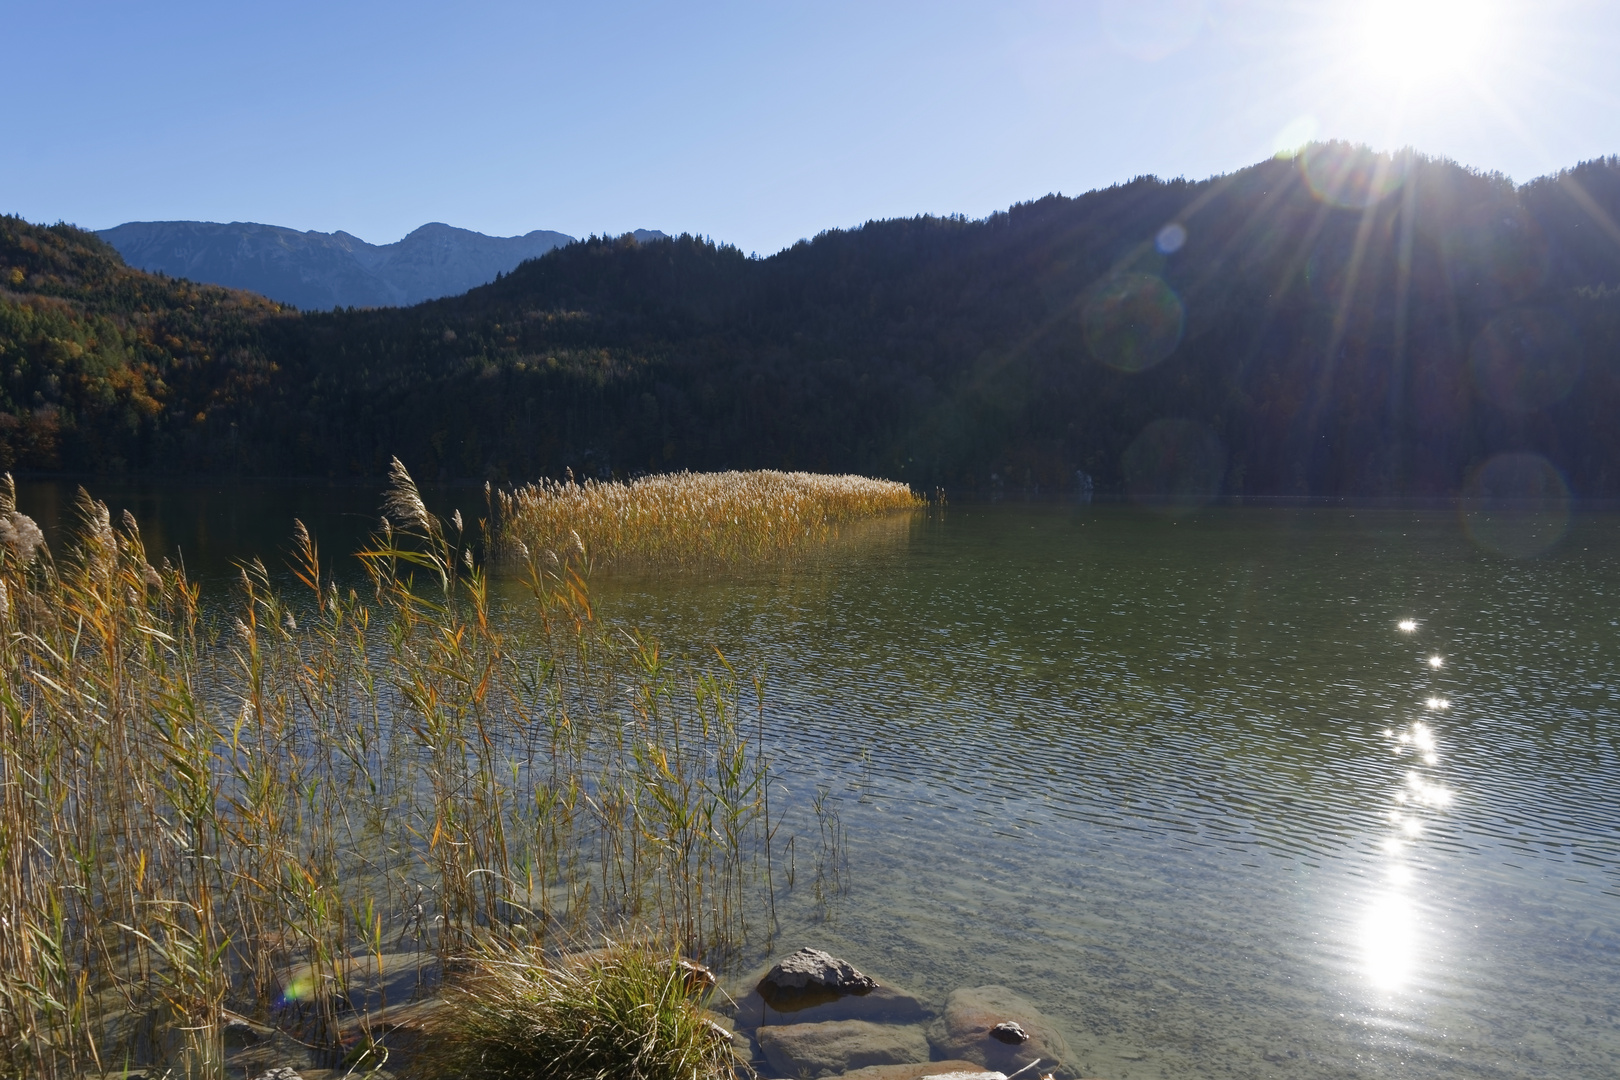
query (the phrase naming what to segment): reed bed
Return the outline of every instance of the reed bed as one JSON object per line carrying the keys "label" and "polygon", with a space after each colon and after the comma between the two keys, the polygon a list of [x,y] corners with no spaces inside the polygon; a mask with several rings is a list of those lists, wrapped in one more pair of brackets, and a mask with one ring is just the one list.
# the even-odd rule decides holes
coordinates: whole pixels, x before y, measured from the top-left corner
{"label": "reed bed", "polygon": [[656,475],[629,481],[542,481],[500,495],[501,540],[506,551],[522,559],[527,552],[576,552],[596,564],[702,565],[743,563],[776,557],[828,539],[845,523],[922,507],[925,503],[905,484],[856,476],[761,470]]}
{"label": "reed bed", "polygon": [[397,462],[385,520],[362,558],[370,584],[342,590],[301,524],[293,532],[294,590],[281,596],[262,563],[244,565],[233,601],[208,604],[181,567],[147,556],[135,521],[80,493],[78,532],[58,559],[16,507],[9,476],[0,489],[0,1076],[59,1078],[141,1065],[178,1077],[224,1076],[223,1024],[235,1014],[338,1056],[360,1041],[373,1068],[388,1059],[388,1038],[369,1019],[392,1003],[374,991],[404,958],[431,984],[464,955],[503,945],[547,955],[608,933],[632,933],[694,958],[725,959],[769,905],[771,828],[759,712],[744,709],[737,676],[720,657],[707,666],[672,664],[657,644],[599,622],[577,565],[545,558],[522,562],[522,610],[496,618],[480,553],[493,541],[485,528],[433,516]]}

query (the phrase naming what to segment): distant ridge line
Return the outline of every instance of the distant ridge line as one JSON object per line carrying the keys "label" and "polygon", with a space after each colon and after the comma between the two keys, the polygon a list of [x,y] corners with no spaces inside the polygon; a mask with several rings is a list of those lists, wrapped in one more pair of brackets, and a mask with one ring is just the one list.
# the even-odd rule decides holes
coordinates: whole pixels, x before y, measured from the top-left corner
{"label": "distant ridge line", "polygon": [[[248,222],[150,221],[129,222],[98,232],[133,268],[256,292],[281,303],[308,310],[354,307],[407,306],[468,291],[516,268],[521,263],[576,240],[572,235],[550,230],[534,230],[520,236],[496,237],[438,222],[428,222],[393,244],[373,245],[343,230],[329,233]],[[665,238],[660,230],[634,230],[638,243]]]}

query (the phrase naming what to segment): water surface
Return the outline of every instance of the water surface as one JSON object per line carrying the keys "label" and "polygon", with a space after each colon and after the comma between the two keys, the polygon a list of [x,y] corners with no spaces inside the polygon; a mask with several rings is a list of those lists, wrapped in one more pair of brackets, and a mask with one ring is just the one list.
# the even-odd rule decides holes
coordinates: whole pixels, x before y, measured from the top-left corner
{"label": "water surface", "polygon": [[770,719],[788,783],[826,789],[847,833],[847,889],[820,906],[799,890],[784,944],[822,943],[939,1001],[952,987],[1000,981],[1033,997],[1067,1025],[1085,1073],[1106,1076],[1611,1076],[1620,1074],[1620,617],[1620,518],[1579,515],[1561,546],[1536,561],[1509,561],[1474,548],[1451,510],[1227,508],[1172,519],[1124,507],[998,506],[961,507],[915,527],[906,542],[797,570],[740,580],[608,582],[613,610],[677,642],[708,641],[770,667]]}
{"label": "water surface", "polygon": [[[1614,1077],[1620,1065],[1620,515],[1578,513],[1563,541],[1539,559],[1509,560],[1475,547],[1452,509],[1226,507],[1173,518],[1122,506],[962,505],[795,565],[727,574],[621,575],[596,582],[599,609],[694,655],[717,645],[740,668],[767,672],[766,722],[780,780],[773,797],[798,835],[777,950],[817,944],[938,1004],[956,986],[1003,983],[1036,1000],[1068,1033],[1084,1074],[1108,1077]],[[164,534],[211,566],[281,546],[292,512],[309,519],[329,552],[353,544],[374,517],[369,489],[96,490],[117,508],[145,497]],[[829,864],[812,801],[844,837],[837,865]],[[41,506],[42,484],[23,489],[24,509]],[[443,494],[474,511],[481,493]]]}

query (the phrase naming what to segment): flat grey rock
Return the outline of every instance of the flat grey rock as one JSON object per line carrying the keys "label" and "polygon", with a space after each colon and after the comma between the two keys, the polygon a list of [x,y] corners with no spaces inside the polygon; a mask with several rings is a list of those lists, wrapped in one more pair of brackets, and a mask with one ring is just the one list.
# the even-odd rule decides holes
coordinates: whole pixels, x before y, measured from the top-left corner
{"label": "flat grey rock", "polygon": [[760,1028],[756,1039],[768,1063],[778,1075],[797,1077],[822,1077],[837,1076],[863,1067],[928,1062],[929,1040],[920,1026],[878,1024],[854,1020]]}

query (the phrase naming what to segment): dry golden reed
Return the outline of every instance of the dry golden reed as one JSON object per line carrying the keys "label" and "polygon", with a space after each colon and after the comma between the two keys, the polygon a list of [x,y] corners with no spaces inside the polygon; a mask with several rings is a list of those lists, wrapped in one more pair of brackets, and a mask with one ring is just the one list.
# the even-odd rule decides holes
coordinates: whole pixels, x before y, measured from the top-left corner
{"label": "dry golden reed", "polygon": [[78,532],[59,559],[16,507],[9,476],[0,483],[0,943],[0,1077],[60,1078],[149,1066],[176,1078],[225,1076],[224,1021],[234,1012],[339,1054],[358,1038],[373,1063],[388,1059],[388,1037],[369,1027],[375,1001],[360,990],[398,967],[444,972],[447,960],[504,941],[540,951],[629,931],[693,956],[723,956],[769,900],[767,778],[758,713],[743,713],[730,667],[675,667],[654,643],[599,623],[575,567],[532,561],[523,566],[525,610],[492,614],[487,573],[476,555],[492,538],[429,514],[404,469],[396,469],[385,524],[361,557],[370,579],[364,590],[340,588],[303,526],[294,528],[294,594],[281,596],[258,561],[243,566],[235,602],[207,603],[180,567],[149,559],[135,521],[80,493]]}
{"label": "dry golden reed", "polygon": [[748,562],[781,555],[830,538],[844,522],[923,507],[924,503],[906,484],[857,476],[761,470],[656,475],[629,481],[543,481],[500,495],[501,538],[508,551],[580,552],[594,564],[637,563],[677,565]]}

